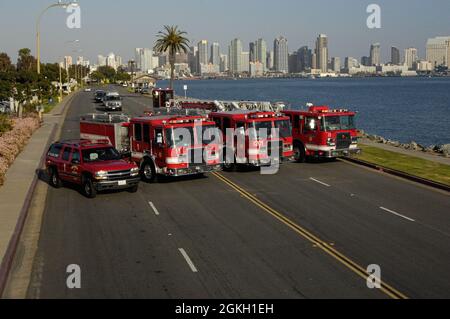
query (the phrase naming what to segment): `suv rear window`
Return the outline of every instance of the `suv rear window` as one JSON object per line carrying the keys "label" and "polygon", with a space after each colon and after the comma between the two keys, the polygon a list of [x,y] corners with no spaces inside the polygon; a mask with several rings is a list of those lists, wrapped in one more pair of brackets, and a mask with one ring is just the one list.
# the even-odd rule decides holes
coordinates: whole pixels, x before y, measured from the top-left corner
{"label": "suv rear window", "polygon": [[55,158],[59,158],[61,153],[62,147],[62,145],[60,145],[54,144],[56,145],[52,145],[48,153],[48,156],[51,157]]}

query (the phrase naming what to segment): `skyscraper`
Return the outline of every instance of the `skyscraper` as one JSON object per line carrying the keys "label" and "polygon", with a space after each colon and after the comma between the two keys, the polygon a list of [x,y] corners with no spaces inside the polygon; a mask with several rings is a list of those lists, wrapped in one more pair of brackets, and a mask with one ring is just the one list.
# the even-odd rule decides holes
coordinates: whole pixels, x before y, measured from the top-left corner
{"label": "skyscraper", "polygon": [[428,39],[427,43],[426,54],[426,60],[430,62],[434,68],[440,66],[445,66],[449,67],[450,65],[449,61],[450,57],[450,36],[445,37],[439,37]]}
{"label": "skyscraper", "polygon": [[249,47],[249,56],[250,62],[256,62],[256,43],[254,42],[250,42]]}
{"label": "skyscraper", "polygon": [[73,60],[72,56],[65,56],[64,59],[64,67],[67,71],[72,64],[73,66]]}
{"label": "skyscraper", "polygon": [[275,52],[271,51],[267,53],[267,61],[266,66],[268,70],[273,70],[274,66],[274,53]]}
{"label": "skyscraper", "polygon": [[203,69],[200,67],[203,65],[208,65],[209,60],[208,53],[208,42],[207,40],[203,40],[199,42],[197,46],[198,48],[197,58],[198,60],[198,70],[199,70]]}
{"label": "skyscraper", "polygon": [[229,69],[232,74],[234,74],[242,72],[242,41],[239,39],[233,39],[231,43],[229,49]]}
{"label": "skyscraper", "polygon": [[341,61],[340,57],[333,57],[331,60],[331,68],[334,72],[339,73],[341,70]]}
{"label": "skyscraper", "polygon": [[328,54],[329,56],[328,47],[328,37],[324,34],[320,34],[317,39],[316,42],[316,58],[317,60],[316,65],[317,69],[320,69],[322,73],[323,72],[327,72],[328,70]]}
{"label": "skyscraper", "polygon": [[148,72],[154,68],[153,63],[153,52],[151,49],[147,48],[136,48],[135,51],[135,63],[136,69],[138,69],[142,71],[143,72]]}
{"label": "skyscraper", "polygon": [[391,47],[391,63],[394,65],[400,65],[400,50],[396,47]]}
{"label": "skyscraper", "polygon": [[255,61],[258,62],[262,63],[263,67],[263,71],[264,73],[267,69],[267,45],[266,41],[260,38],[255,43]]}
{"label": "skyscraper", "polygon": [[248,52],[242,52],[241,57],[242,60],[241,65],[241,72],[249,72],[250,68],[250,53]]}
{"label": "skyscraper", "polygon": [[413,69],[414,64],[418,61],[418,52],[416,48],[409,48],[405,49],[405,65],[407,65],[409,69]]}
{"label": "skyscraper", "polygon": [[220,47],[219,43],[215,42],[211,44],[211,51],[210,62],[211,64],[219,66],[220,64]]}
{"label": "skyscraper", "polygon": [[287,39],[281,36],[274,40],[274,68],[276,72],[284,73],[288,73],[289,72],[288,57],[288,43]]}
{"label": "skyscraper", "polygon": [[98,67],[99,66],[106,66],[106,57],[105,57],[102,55],[98,55],[97,60]]}
{"label": "skyscraper", "polygon": [[309,46],[302,46],[297,52],[297,68],[298,72],[303,72],[312,68],[312,51],[307,47]]}
{"label": "skyscraper", "polygon": [[197,59],[198,48],[196,46],[192,46],[191,48],[190,46],[190,50],[188,54],[188,62],[191,73],[196,74],[198,74],[198,70]]}
{"label": "skyscraper", "polygon": [[380,65],[381,63],[381,50],[380,43],[375,43],[371,45],[370,50],[370,64],[373,66]]}
{"label": "skyscraper", "polygon": [[220,68],[220,72],[225,72],[229,70],[228,61],[228,55],[224,54],[221,54]]}

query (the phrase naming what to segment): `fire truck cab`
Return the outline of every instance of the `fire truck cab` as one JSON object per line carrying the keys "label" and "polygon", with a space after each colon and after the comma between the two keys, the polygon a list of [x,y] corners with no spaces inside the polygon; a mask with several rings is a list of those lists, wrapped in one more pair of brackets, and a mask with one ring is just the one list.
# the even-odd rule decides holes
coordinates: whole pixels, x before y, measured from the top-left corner
{"label": "fire truck cab", "polygon": [[290,118],[293,127],[294,147],[294,154],[296,162],[304,162],[308,157],[317,158],[336,158],[359,153],[362,151],[358,148],[358,133],[355,124],[355,119],[356,113],[343,109],[333,110],[326,106],[310,106],[307,111],[293,110],[283,111],[284,114]]}
{"label": "fire truck cab", "polygon": [[133,118],[130,122],[129,136],[131,143],[131,159],[138,164],[141,169],[141,175],[145,181],[150,182],[154,181],[157,175],[176,176],[192,175],[218,171],[222,168],[220,156],[221,138],[220,133],[214,122],[202,116],[162,115],[156,116]]}
{"label": "fire truck cab", "polygon": [[167,107],[170,102],[170,101],[174,99],[174,90],[172,89],[166,89],[156,88],[152,90],[153,106],[154,109]]}
{"label": "fire truck cab", "polygon": [[[224,169],[230,169],[234,168],[236,164],[248,165],[257,167],[264,166],[268,166],[274,163],[280,163],[285,160],[293,160],[293,142],[291,125],[288,117],[276,112],[267,112],[244,110],[235,110],[233,111],[212,112],[209,116],[222,131],[224,143]],[[242,136],[242,141],[245,137],[245,143],[238,143],[239,136]],[[273,135],[274,129],[278,129],[278,136]],[[231,134],[232,129],[234,136],[227,136],[227,134]]]}

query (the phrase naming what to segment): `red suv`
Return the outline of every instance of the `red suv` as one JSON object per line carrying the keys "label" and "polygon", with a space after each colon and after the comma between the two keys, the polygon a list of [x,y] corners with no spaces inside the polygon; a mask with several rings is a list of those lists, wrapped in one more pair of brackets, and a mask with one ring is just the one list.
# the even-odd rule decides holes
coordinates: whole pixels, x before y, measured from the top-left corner
{"label": "red suv", "polygon": [[46,166],[51,185],[56,188],[60,188],[63,181],[77,184],[82,186],[82,191],[87,198],[95,198],[98,191],[127,189],[132,193],[137,192],[140,180],[139,173],[139,168],[133,163],[128,162],[122,159],[120,153],[107,141],[101,141],[93,142],[86,140],[78,140],[74,141],[67,141],[54,143],[50,148],[47,154],[46,161]]}

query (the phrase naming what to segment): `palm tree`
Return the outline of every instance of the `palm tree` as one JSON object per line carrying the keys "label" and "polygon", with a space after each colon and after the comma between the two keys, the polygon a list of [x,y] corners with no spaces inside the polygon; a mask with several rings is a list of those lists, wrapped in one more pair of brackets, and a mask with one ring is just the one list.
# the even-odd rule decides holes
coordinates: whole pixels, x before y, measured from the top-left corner
{"label": "palm tree", "polygon": [[189,46],[189,40],[185,36],[187,33],[178,29],[178,26],[168,26],[164,26],[165,31],[160,31],[157,35],[157,40],[154,47],[154,51],[158,53],[169,53],[169,60],[171,69],[170,88],[173,89],[173,85],[175,74],[175,60],[176,54],[182,52],[187,53]]}

